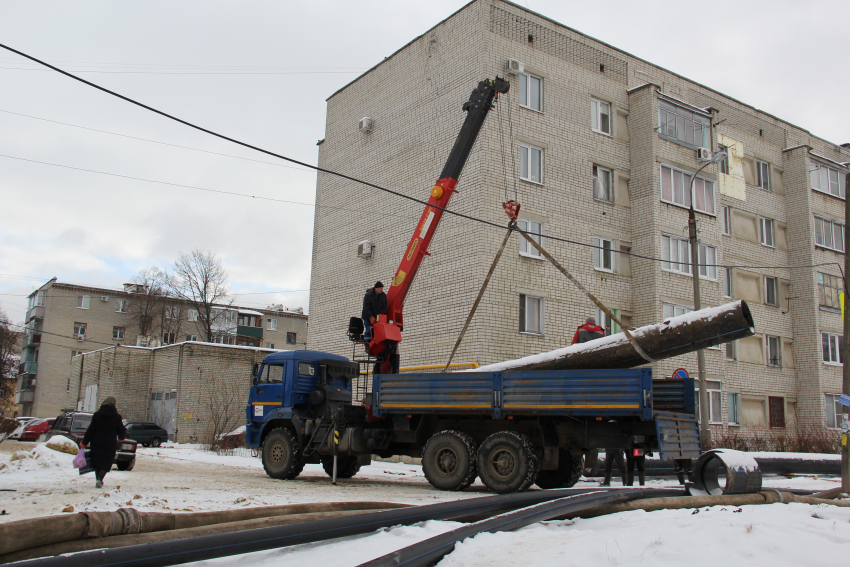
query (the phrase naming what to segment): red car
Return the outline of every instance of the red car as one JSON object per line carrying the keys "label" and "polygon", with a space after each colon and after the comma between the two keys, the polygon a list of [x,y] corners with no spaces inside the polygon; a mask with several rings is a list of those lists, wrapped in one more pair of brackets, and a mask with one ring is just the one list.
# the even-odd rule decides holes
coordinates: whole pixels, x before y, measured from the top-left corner
{"label": "red car", "polygon": [[38,419],[33,421],[26,425],[21,435],[21,440],[37,440],[41,434],[46,434],[51,428],[56,419],[57,418],[50,418],[46,419]]}

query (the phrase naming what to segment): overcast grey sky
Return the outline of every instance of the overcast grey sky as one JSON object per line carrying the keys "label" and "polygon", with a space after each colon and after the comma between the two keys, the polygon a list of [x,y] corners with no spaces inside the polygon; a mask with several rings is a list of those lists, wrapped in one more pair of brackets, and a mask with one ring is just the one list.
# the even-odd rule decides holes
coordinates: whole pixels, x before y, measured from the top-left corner
{"label": "overcast grey sky", "polygon": [[[15,322],[23,319],[27,294],[49,278],[116,288],[145,266],[167,267],[180,251],[202,246],[219,254],[230,271],[237,304],[255,306],[282,303],[291,307],[308,306],[315,174],[179,125],[0,50],[0,155],[0,169],[0,306]],[[203,126],[315,165],[318,139],[323,139],[327,96],[464,5],[465,1],[235,1],[61,2],[0,0],[0,42],[42,59],[106,87]],[[846,38],[850,3],[845,0],[688,2],[663,0],[574,2],[563,0],[522,0],[518,3],[575,29],[764,110],[837,144],[850,141],[850,119],[847,112]],[[305,203],[270,202],[58,167],[25,159],[169,183]],[[59,122],[244,158],[237,159],[54,123]],[[382,215],[382,211],[352,212],[352,223]]]}

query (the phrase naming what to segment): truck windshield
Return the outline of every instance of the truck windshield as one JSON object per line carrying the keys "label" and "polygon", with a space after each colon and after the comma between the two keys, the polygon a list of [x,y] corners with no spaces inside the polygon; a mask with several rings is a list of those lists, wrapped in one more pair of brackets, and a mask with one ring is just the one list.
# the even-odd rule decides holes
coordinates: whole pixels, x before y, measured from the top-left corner
{"label": "truck windshield", "polygon": [[280,365],[268,365],[265,373],[265,381],[271,383],[278,383],[282,382],[282,378],[283,374],[284,366]]}

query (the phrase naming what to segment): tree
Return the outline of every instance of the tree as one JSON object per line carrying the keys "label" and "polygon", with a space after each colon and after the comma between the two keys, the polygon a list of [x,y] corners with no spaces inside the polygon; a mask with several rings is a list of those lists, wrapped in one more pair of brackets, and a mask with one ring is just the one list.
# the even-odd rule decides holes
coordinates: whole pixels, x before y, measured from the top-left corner
{"label": "tree", "polygon": [[16,412],[15,397],[17,368],[20,363],[19,346],[22,333],[16,330],[16,326],[12,324],[5,313],[0,310],[0,417],[13,417]]}
{"label": "tree", "polygon": [[235,320],[231,320],[231,313],[227,310],[232,304],[232,300],[229,296],[228,273],[221,261],[214,253],[194,248],[189,254],[181,252],[173,267],[173,272],[168,281],[174,296],[198,312],[198,323],[206,336],[205,340],[212,343],[216,337],[230,334],[228,329],[231,325],[235,327]]}
{"label": "tree", "polygon": [[163,319],[165,302],[166,298],[171,291],[168,274],[159,268],[153,267],[140,270],[132,279],[132,283],[136,285],[136,290],[128,301],[127,316],[133,324],[138,327],[139,335],[143,337],[158,336],[162,331],[161,323]]}

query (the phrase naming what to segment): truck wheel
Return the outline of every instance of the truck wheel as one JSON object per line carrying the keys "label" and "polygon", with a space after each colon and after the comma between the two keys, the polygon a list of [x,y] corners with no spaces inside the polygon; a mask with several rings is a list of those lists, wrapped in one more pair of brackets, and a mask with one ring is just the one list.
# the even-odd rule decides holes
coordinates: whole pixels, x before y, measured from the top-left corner
{"label": "truck wheel", "polygon": [[465,490],[473,483],[477,475],[477,469],[475,456],[476,448],[474,440],[468,435],[462,432],[451,430],[446,430],[433,435],[426,443],[423,449],[422,460],[422,467],[426,478],[432,486],[440,490],[453,491]]}
{"label": "truck wheel", "polygon": [[585,454],[583,475],[588,478],[597,476],[600,467],[599,456],[599,450],[591,450]]}
{"label": "truck wheel", "polygon": [[301,450],[294,436],[288,429],[278,428],[270,432],[265,439],[262,448],[262,461],[265,471],[271,478],[289,480],[298,475],[303,467],[301,460]]}
{"label": "truck wheel", "polygon": [[132,461],[120,461],[116,463],[118,470],[123,471],[132,471],[136,463],[135,457]]}
{"label": "truck wheel", "polygon": [[559,467],[555,470],[544,470],[539,472],[536,481],[537,486],[543,489],[569,488],[575,485],[581,477],[584,468],[583,457],[573,457],[567,449],[559,448]]}
{"label": "truck wheel", "polygon": [[534,450],[534,446],[526,436],[516,432],[503,431],[490,435],[482,444],[478,452],[477,459],[478,473],[482,481],[490,491],[500,494],[523,491],[529,488],[536,480],[539,468],[539,460]]}
{"label": "truck wheel", "polygon": [[[337,478],[342,479],[348,479],[354,477],[360,469],[360,465],[356,456],[344,456],[340,455],[338,458],[337,474]],[[333,476],[333,457],[322,457],[322,466],[326,473],[331,477]]]}

